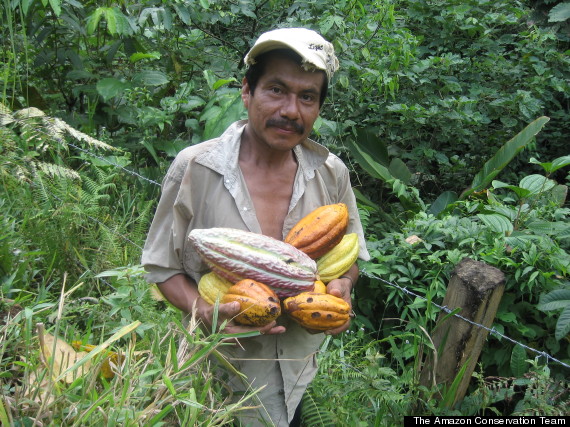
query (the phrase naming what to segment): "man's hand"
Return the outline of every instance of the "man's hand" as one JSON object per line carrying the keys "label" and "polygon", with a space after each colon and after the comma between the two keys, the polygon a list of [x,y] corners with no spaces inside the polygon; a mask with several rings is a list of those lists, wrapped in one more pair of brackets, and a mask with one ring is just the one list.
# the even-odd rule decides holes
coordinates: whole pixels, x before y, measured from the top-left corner
{"label": "man's hand", "polygon": [[[178,274],[157,285],[165,298],[173,305],[177,308],[186,313],[191,313],[195,309],[197,318],[212,332],[212,328],[215,308],[200,297],[196,283],[187,276],[183,274]],[[221,332],[228,333],[241,333],[246,332],[259,331],[263,334],[277,334],[285,332],[285,327],[281,326],[277,326],[275,321],[262,327],[237,325],[233,319],[240,311],[240,304],[237,302],[218,305],[218,323],[216,327],[216,331],[220,331],[221,324],[227,319],[227,323]]]}
{"label": "man's hand", "polygon": [[[232,319],[240,313],[240,305],[238,301],[232,302],[218,305],[218,311],[216,331],[218,331],[224,321],[227,321],[224,328],[221,332],[230,334],[257,331],[264,335],[275,334],[279,334],[285,332],[284,326],[277,326],[275,321],[263,327],[253,326],[246,326],[238,324]],[[208,330],[212,331],[215,306],[208,303],[200,297],[196,300],[196,317],[202,321]]]}

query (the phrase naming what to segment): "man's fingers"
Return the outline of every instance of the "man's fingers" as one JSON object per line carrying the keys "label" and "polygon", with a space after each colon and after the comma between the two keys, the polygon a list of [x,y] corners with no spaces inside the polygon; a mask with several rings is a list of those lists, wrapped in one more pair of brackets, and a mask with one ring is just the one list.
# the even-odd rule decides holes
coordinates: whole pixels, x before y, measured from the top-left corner
{"label": "man's fingers", "polygon": [[232,302],[219,305],[218,310],[220,317],[225,318],[232,318],[239,314],[241,309],[239,302],[235,301]]}

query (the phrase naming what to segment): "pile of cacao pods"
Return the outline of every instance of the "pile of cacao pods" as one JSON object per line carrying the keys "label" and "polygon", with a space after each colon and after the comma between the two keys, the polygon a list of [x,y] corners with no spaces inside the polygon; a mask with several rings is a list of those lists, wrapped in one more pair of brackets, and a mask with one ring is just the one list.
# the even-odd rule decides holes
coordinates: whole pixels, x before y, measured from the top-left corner
{"label": "pile of cacao pods", "polygon": [[281,315],[281,304],[288,315],[307,329],[323,331],[342,326],[349,318],[350,305],[342,299],[326,293],[326,284],[344,274],[357,260],[359,249],[358,236],[354,233],[346,234],[349,219],[347,205],[339,203],[319,207],[300,220],[290,231],[283,241],[252,232],[228,228],[194,229],[187,238],[211,270],[201,278],[198,284],[199,293],[206,302],[213,304],[218,300],[223,303],[236,301],[240,302],[241,312],[234,320],[243,325],[265,326]]}

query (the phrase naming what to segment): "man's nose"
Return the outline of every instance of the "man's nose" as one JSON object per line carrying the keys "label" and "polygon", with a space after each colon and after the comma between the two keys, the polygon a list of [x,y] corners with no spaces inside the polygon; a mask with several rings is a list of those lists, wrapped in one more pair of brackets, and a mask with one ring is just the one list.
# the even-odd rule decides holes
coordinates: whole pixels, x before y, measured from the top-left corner
{"label": "man's nose", "polygon": [[284,98],[280,113],[282,117],[284,117],[290,120],[297,120],[300,115],[298,101],[298,97],[294,94],[290,94]]}

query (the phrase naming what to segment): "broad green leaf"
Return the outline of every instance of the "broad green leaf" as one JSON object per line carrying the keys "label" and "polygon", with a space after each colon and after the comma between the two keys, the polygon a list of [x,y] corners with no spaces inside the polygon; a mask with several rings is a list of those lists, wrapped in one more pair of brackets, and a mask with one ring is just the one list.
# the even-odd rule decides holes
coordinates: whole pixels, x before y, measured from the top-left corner
{"label": "broad green leaf", "polygon": [[220,79],[215,82],[212,87],[215,90],[227,84],[238,80],[234,79],[236,78],[231,78],[229,79]]}
{"label": "broad green leaf", "polygon": [[133,83],[137,85],[152,86],[158,86],[166,84],[170,81],[168,77],[165,73],[155,70],[145,70],[138,73],[133,76]]}
{"label": "broad green leaf", "polygon": [[213,89],[214,86],[217,80],[215,75],[214,74],[211,70],[204,70],[203,73],[203,75],[209,87]]}
{"label": "broad green leaf", "polygon": [[471,194],[485,189],[489,184],[516,155],[529,144],[540,131],[545,124],[550,120],[548,117],[543,116],[532,122],[513,138],[503,145],[491,159],[486,162],[480,172],[474,178],[469,189],[463,192],[459,199],[464,199]]}
{"label": "broad green leaf", "polygon": [[211,115],[205,115],[208,119],[205,126],[203,137],[204,140],[210,139],[221,135],[230,124],[242,118],[245,109],[241,97],[241,92],[235,91],[234,93],[228,94],[226,99],[221,107],[217,106],[211,107],[215,114]]}
{"label": "broad green leaf", "polygon": [[570,305],[563,310],[558,319],[556,326],[555,334],[555,338],[560,341],[566,337],[570,332]]}
{"label": "broad green leaf", "polygon": [[373,208],[378,211],[379,209],[380,211],[380,206],[371,200],[356,188],[353,188],[353,191],[355,194],[356,199],[362,204]]}
{"label": "broad green leaf", "polygon": [[517,344],[513,348],[511,355],[510,365],[513,376],[518,377],[522,377],[528,370],[528,366],[526,350],[522,346]]}
{"label": "broad green leaf", "polygon": [[532,235],[521,233],[523,232],[515,231],[513,233],[505,238],[505,243],[509,246],[520,248],[526,248],[530,244],[534,242],[535,243],[541,239],[541,236]]}
{"label": "broad green leaf", "polygon": [[563,222],[559,221],[556,222],[540,220],[534,220],[525,224],[526,228],[527,228],[537,234],[546,235],[557,235],[558,237],[568,235],[570,232],[570,223]]}
{"label": "broad green leaf", "polygon": [[550,190],[556,186],[556,182],[541,175],[535,174],[524,176],[524,178],[520,181],[520,187],[529,191],[530,195],[537,195],[546,192]]}
{"label": "broad green leaf", "polygon": [[556,159],[551,162],[541,162],[535,158],[531,158],[529,162],[533,164],[537,164],[543,167],[546,173],[550,174],[563,167],[570,165],[570,155],[566,156],[563,156]]}
{"label": "broad green leaf", "polygon": [[556,204],[558,206],[563,207],[567,199],[568,193],[568,187],[565,185],[557,185],[550,193],[550,200]]}
{"label": "broad green leaf", "polygon": [[386,167],[390,165],[390,160],[386,143],[378,135],[378,129],[373,127],[367,127],[363,128],[358,128],[356,132],[356,143],[361,150],[366,152],[377,162]]}
{"label": "broad green leaf", "polygon": [[186,101],[181,107],[181,110],[185,111],[189,111],[202,106],[206,104],[205,100],[199,97],[195,96],[190,96]]}
{"label": "broad green leaf", "polygon": [[126,35],[130,34],[131,30],[130,25],[126,16],[122,13],[120,9],[114,7],[112,8],[103,8],[104,13],[107,24],[107,29],[111,35]]}
{"label": "broad green leaf", "polygon": [[398,158],[394,158],[390,163],[389,170],[392,175],[403,182],[407,185],[409,185],[412,175],[407,166],[402,160]]}
{"label": "broad green leaf", "polygon": [[511,221],[503,215],[495,214],[488,215],[484,214],[479,214],[477,215],[483,223],[493,231],[499,233],[503,233],[507,235],[513,231],[513,225]]}
{"label": "broad green leaf", "polygon": [[537,306],[538,309],[542,311],[548,311],[557,310],[563,308],[570,307],[570,289],[557,289],[541,296],[540,302]]}
{"label": "broad green leaf", "polygon": [[60,16],[61,14],[61,0],[49,0],[49,3],[56,16]]}
{"label": "broad green leaf", "polygon": [[431,205],[428,212],[436,216],[440,213],[444,211],[448,205],[457,201],[458,197],[456,193],[450,191],[446,191],[441,194]]}
{"label": "broad green leaf", "polygon": [[71,71],[67,73],[66,77],[72,80],[82,80],[84,79],[88,80],[93,79],[97,76],[85,70],[71,70]]}
{"label": "broad green leaf", "polygon": [[353,140],[348,140],[347,142],[352,154],[361,167],[373,177],[387,182],[391,182],[394,178],[389,171],[387,167],[377,162],[368,152],[363,150]]}
{"label": "broad green leaf", "polygon": [[158,52],[152,52],[146,53],[138,52],[133,54],[129,57],[130,62],[134,63],[144,59],[160,59],[162,55]]}
{"label": "broad green leaf", "polygon": [[189,25],[191,25],[191,15],[189,10],[188,7],[181,4],[174,4],[172,5],[178,16],[184,24]]}
{"label": "broad green leaf", "polygon": [[130,87],[130,85],[115,78],[105,78],[99,81],[98,80],[96,87],[97,91],[104,101],[107,101],[112,98],[118,96],[122,94],[126,88]]}
{"label": "broad green leaf", "polygon": [[505,188],[510,190],[514,192],[520,198],[524,198],[530,195],[530,191],[527,189],[522,188],[518,186],[510,184],[495,180],[493,180],[491,184],[494,189]]}
{"label": "broad green leaf", "polygon": [[20,0],[19,5],[20,8],[25,16],[27,15],[29,7],[33,2],[33,0]]}
{"label": "broad green leaf", "polygon": [[548,15],[549,17],[548,22],[563,22],[570,19],[570,2],[562,2],[553,7],[550,11]]}
{"label": "broad green leaf", "polygon": [[86,31],[87,29],[87,34],[90,35],[94,34],[97,28],[101,18],[104,13],[104,8],[99,7],[92,14],[88,16],[87,20]]}

